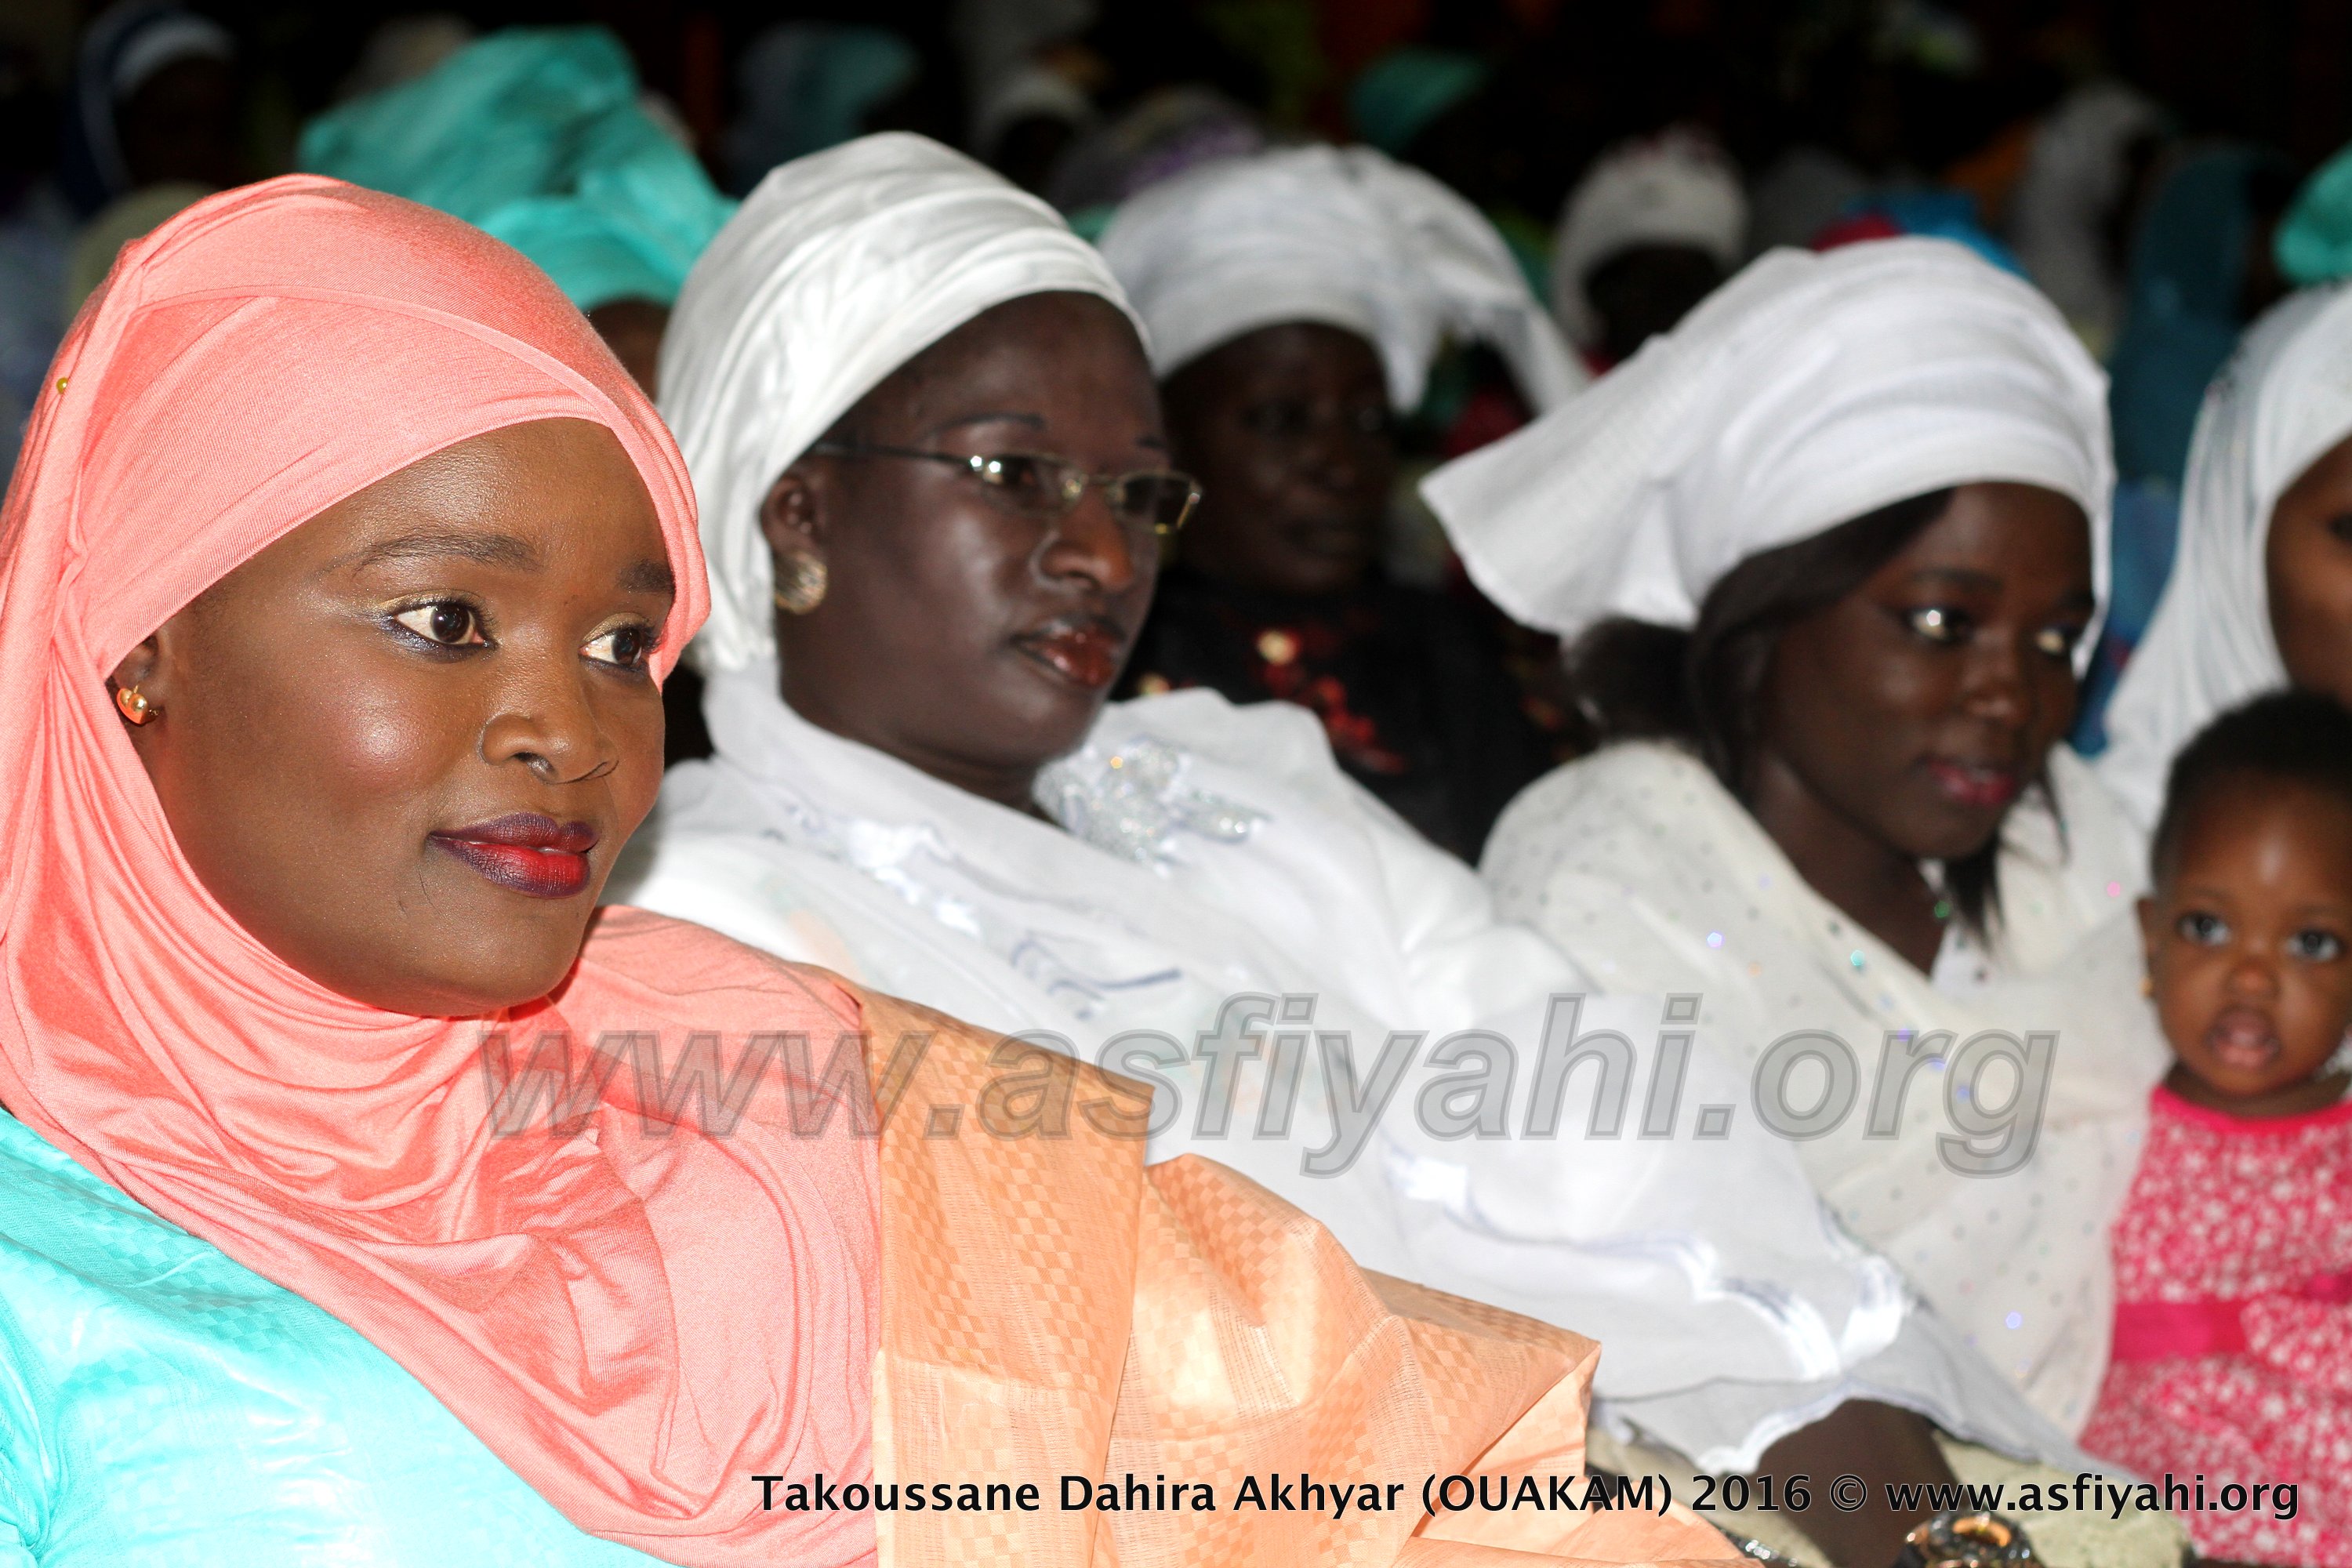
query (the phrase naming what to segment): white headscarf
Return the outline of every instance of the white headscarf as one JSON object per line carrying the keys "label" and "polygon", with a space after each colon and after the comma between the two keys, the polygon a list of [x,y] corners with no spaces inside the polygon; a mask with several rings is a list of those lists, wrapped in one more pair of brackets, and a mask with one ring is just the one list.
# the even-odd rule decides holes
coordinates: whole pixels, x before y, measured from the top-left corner
{"label": "white headscarf", "polygon": [[1821,255],[1780,249],[1760,258],[1586,394],[1507,438],[1437,469],[1421,486],[1480,588],[1518,620],[1571,638],[1602,618],[1622,616],[1688,628],[1709,589],[1740,562],[1909,497],[1970,481],[2017,481],[2045,487],[2077,502],[2092,522],[2095,583],[2104,594],[2112,468],[2103,375],[2044,298],[1958,245],[1931,238],[1862,243]]}
{"label": "white headscarf", "polygon": [[2036,285],[2048,294],[2069,322],[2102,353],[2112,338],[2120,307],[2119,280],[2110,261],[2105,229],[2118,204],[2128,197],[2129,153],[2133,142],[2161,131],[2164,112],[2152,100],[2119,83],[2101,80],[2074,89],[2046,117],[2035,134],[2012,204],[2011,236],[2017,254]]}
{"label": "white headscarf", "polygon": [[2105,721],[2112,742],[2096,766],[2144,828],[2158,816],[2171,759],[2194,733],[2223,710],[2288,679],[2273,633],[2267,595],[2266,552],[2272,513],[2280,496],[2318,458],[2352,433],[2352,288],[2335,285],[2302,291],[2276,306],[2255,325],[2205,395],[2188,467],[2174,564],[2147,632],[2126,668]]}
{"label": "white headscarf", "polygon": [[1553,311],[1563,331],[1577,343],[1590,348],[1601,340],[1603,326],[1586,292],[1586,279],[1598,266],[1632,247],[1651,245],[1689,247],[1712,257],[1726,275],[1736,268],[1745,249],[1748,202],[1737,172],[1707,137],[1679,127],[1660,136],[1624,144],[1598,159],[1565,203],[1555,237],[1549,293]]}
{"label": "white headscarf", "polygon": [[776,478],[860,398],[914,355],[991,307],[1031,294],[1074,290],[1129,307],[1100,255],[1073,234],[1051,207],[960,153],[915,134],[878,133],[779,166],[764,178],[690,273],[668,325],[659,364],[660,410],[677,436],[695,484],[712,593],[711,616],[693,647],[705,669],[736,669],[772,655],[772,563],[757,514]]}
{"label": "white headscarf", "polygon": [[1449,333],[1483,339],[1504,355],[1527,398],[1538,411],[1556,406],[1588,382],[1526,283],[1500,234],[1472,205],[1431,177],[1368,147],[1288,147],[1205,163],[1148,188],[1121,205],[1100,239],[1103,252],[1149,328],[1155,372],[1164,377],[1203,353],[1257,329],[1292,321],[1319,322],[1358,332],[1380,350],[1393,405],[1406,410],[1419,404],[1430,363]]}

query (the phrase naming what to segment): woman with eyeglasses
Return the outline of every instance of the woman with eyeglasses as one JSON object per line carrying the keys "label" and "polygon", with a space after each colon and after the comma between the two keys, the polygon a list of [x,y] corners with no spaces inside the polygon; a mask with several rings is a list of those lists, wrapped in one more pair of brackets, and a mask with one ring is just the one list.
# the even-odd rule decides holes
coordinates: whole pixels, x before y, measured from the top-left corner
{"label": "woman with eyeglasses", "polygon": [[[1970,1429],[2031,1436],[2033,1418],[1905,1300],[1892,1268],[1832,1237],[1785,1145],[1585,1136],[1592,1083],[1570,1093],[1554,1133],[1528,1135],[1507,1083],[1474,1115],[1443,1080],[1519,1058],[1527,1084],[1545,1038],[1656,1039],[1662,1000],[1608,996],[1531,930],[1498,921],[1475,874],[1407,826],[1340,770],[1314,716],[1286,703],[1236,706],[1205,689],[1106,703],[1150,600],[1160,538],[1186,521],[1192,484],[1171,472],[1150,373],[1125,297],[1106,265],[1046,207],[965,158],[916,137],[883,134],[800,160],[772,173],[688,279],[664,350],[663,405],[694,476],[715,604],[698,643],[714,758],[675,766],[607,896],[683,918],[1020,1038],[1004,1048],[1008,1088],[1018,1088],[1029,1049],[1070,1053],[1152,1082],[1150,1157],[1191,1150],[1243,1171],[1325,1223],[1364,1265],[1600,1337],[1598,1390],[1618,1416],[1715,1467],[1747,1465],[1774,1436],[1863,1387],[1897,1390]],[[1683,1085],[1687,1106],[1743,1092],[1696,1075]]]}
{"label": "woman with eyeglasses", "polygon": [[1493,342],[1538,411],[1570,395],[1584,379],[1490,223],[1454,193],[1369,148],[1297,147],[1214,162],[1150,187],[1122,206],[1102,237],[1103,250],[1145,324],[1178,461],[1202,478],[1204,500],[1176,549],[1122,689],[1130,695],[1202,686],[1240,703],[1282,699],[1315,712],[1343,770],[1439,846],[1472,861],[1503,805],[1551,763],[1490,626],[1446,591],[1392,582],[1381,562],[1399,461],[1395,421],[1421,403],[1432,362],[1446,338]]}

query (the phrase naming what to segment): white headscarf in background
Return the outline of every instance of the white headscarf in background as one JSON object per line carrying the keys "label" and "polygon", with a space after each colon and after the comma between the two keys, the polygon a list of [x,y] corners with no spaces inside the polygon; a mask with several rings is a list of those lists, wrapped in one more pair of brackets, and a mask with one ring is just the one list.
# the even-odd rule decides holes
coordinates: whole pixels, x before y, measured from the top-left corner
{"label": "white headscarf in background", "polygon": [[873,387],[917,353],[992,306],[1032,294],[1069,290],[1128,305],[1099,253],[1072,234],[1054,209],[961,154],[917,135],[886,132],[782,165],[765,177],[688,276],[670,321],[660,357],[660,411],[677,435],[693,477],[713,587],[712,615],[693,647],[704,669],[736,669],[772,656],[772,563],[757,514],[772,481]]}
{"label": "white headscarf in background", "polygon": [[1810,537],[1900,500],[1969,481],[2038,484],[2075,500],[2092,522],[2096,584],[2105,595],[2112,467],[2102,374],[2042,296],[1958,245],[1938,239],[1904,238],[1853,245],[1823,255],[1781,249],[1763,257],[1580,397],[1503,440],[1438,468],[1421,486],[1480,588],[1517,620],[1572,638],[1600,619],[1621,616],[1688,628],[1715,583],[1751,555]]}
{"label": "white headscarf in background", "polygon": [[2197,731],[2228,707],[2288,680],[2272,630],[2266,582],[2266,547],[2273,510],[2280,496],[2324,453],[2352,434],[2352,289],[2336,285],[2299,292],[2273,308],[2252,328],[2207,393],[2195,430],[2185,485],[2175,562],[2148,630],[2127,666],[2105,718],[2111,745],[2098,759],[2098,771],[2143,827],[2150,827],[2160,809],[2170,760]]}
{"label": "white headscarf in background", "polygon": [[1625,143],[1599,158],[1567,199],[1555,234],[1549,291],[1552,312],[1571,341],[1588,349],[1600,342],[1603,326],[1586,292],[1586,280],[1598,267],[1629,248],[1643,246],[1688,247],[1712,257],[1727,276],[1744,255],[1748,205],[1737,171],[1708,137],[1679,126],[1655,137]]}
{"label": "white headscarf in background", "polygon": [[2122,279],[2110,254],[2107,229],[2118,204],[2129,198],[2130,151],[2134,142],[2163,129],[2163,110],[2150,100],[2120,83],[2100,80],[2074,89],[2048,115],[2036,132],[2013,201],[2009,238],[2029,275],[2093,348],[2103,355],[2114,336],[2121,309]]}
{"label": "white headscarf in background", "polygon": [[1277,149],[1202,165],[1146,189],[1121,206],[1101,237],[1102,250],[1150,330],[1154,372],[1163,378],[1202,354],[1255,330],[1293,321],[1322,322],[1353,331],[1373,342],[1382,358],[1393,406],[1407,410],[1419,404],[1431,362],[1448,335],[1483,339],[1502,353],[1529,403],[1539,411],[1558,405],[1588,382],[1531,292],[1499,233],[1472,205],[1433,179],[1370,148],[1315,146]]}

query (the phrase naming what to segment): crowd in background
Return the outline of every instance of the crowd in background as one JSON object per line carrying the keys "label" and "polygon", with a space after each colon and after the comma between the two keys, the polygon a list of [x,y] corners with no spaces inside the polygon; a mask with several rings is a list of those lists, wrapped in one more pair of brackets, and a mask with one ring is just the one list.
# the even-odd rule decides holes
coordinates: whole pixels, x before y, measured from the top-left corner
{"label": "crowd in background", "polygon": [[[2285,291],[2352,266],[2352,166],[2323,166],[2330,126],[2305,110],[2252,108],[2213,84],[2231,47],[2220,38],[2203,76],[2180,56],[2192,13],[2115,18],[2084,6],[1954,7],[1916,0],[1755,7],[1511,0],[1461,5],[1265,0],[1142,6],[1070,0],[971,0],[840,18],[705,9],[658,17],[612,10],[610,27],[480,8],[340,15],[130,0],[83,19],[31,12],[0,59],[0,423],[21,430],[55,342],[120,246],[207,191],[298,166],[411,196],[486,226],[547,268],[649,388],[666,313],[700,249],[769,168],[877,129],[912,129],[970,151],[1097,237],[1118,204],[1183,169],[1236,153],[1310,141],[1365,143],[1438,178],[1487,216],[1590,371],[1607,370],[1762,251],[1917,233],[1958,239],[2037,284],[2109,370],[2118,471],[2112,597],[2075,741],[2097,751],[2103,704],[2167,577],[2190,434],[2202,392],[2246,323]],[[1130,693],[1192,684],[1313,707],[1349,771],[1465,856],[1516,787],[1591,741],[1559,686],[1552,643],[1496,616],[1471,589],[1413,488],[1423,473],[1524,423],[1526,395],[1490,349],[1454,342],[1391,431],[1397,461],[1377,473],[1375,560],[1319,584],[1310,567],[1216,573],[1213,527],[1161,589],[1158,619],[1126,678]],[[2289,8],[2258,20],[2273,51],[2326,44],[2325,23]],[[674,755],[707,750],[690,693],[675,705]],[[2130,79],[2127,62],[2183,83],[2180,108]],[[1470,752],[1484,758],[1476,782],[1441,776]]]}

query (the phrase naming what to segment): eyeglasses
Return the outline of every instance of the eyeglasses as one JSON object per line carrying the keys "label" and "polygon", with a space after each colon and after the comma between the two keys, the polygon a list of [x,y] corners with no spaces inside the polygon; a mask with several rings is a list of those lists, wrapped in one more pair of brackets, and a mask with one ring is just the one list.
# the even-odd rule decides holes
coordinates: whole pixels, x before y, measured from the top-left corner
{"label": "eyeglasses", "polygon": [[849,458],[883,457],[938,463],[967,473],[978,479],[989,500],[1008,510],[1041,520],[1057,521],[1074,511],[1090,487],[1099,489],[1113,514],[1132,534],[1164,539],[1181,529],[1202,496],[1193,478],[1175,470],[1140,470],[1120,475],[1095,474],[1065,458],[1048,455],[1017,452],[971,456],[877,444],[820,441],[808,449],[814,454]]}

